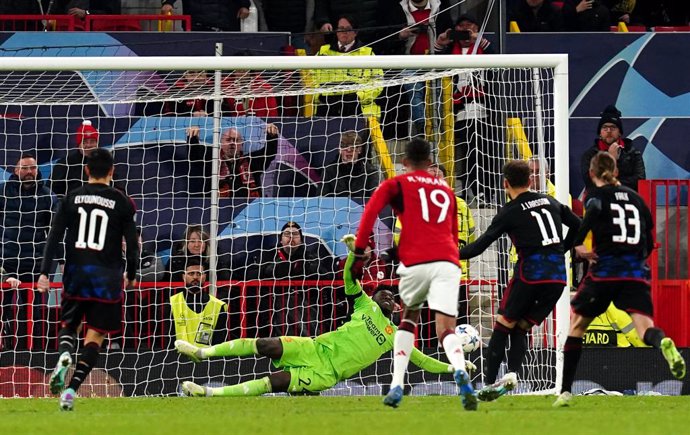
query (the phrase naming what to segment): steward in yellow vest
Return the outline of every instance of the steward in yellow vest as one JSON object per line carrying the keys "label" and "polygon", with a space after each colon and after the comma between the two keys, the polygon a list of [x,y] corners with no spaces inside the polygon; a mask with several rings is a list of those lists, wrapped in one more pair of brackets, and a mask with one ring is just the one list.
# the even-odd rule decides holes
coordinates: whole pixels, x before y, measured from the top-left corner
{"label": "steward in yellow vest", "polygon": [[204,267],[198,259],[190,258],[187,263],[183,276],[185,284],[184,289],[170,297],[170,306],[174,328],[175,340],[184,340],[201,347],[206,347],[216,343],[221,343],[227,339],[227,329],[226,331],[228,305],[215,297],[208,294],[202,287],[205,281]]}
{"label": "steward in yellow vest", "polygon": [[[381,108],[373,101],[382,92],[383,88],[379,86],[356,90],[325,91],[318,94],[319,103],[317,110],[317,116],[352,116],[361,114],[366,117],[373,116],[380,120]],[[337,41],[320,47],[317,56],[373,56],[374,54],[370,47],[364,47],[357,37],[356,25],[351,17],[341,17],[337,22],[336,35]],[[352,69],[322,69],[313,71],[313,85],[320,88],[335,86],[340,87],[350,85],[369,85],[383,78],[383,70],[378,68],[370,69],[354,68]]]}

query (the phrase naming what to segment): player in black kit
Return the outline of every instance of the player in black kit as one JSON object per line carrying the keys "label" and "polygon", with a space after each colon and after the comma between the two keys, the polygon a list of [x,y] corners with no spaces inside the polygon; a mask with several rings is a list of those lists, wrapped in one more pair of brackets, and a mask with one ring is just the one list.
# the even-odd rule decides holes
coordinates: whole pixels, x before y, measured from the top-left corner
{"label": "player in black kit", "polygon": [[[560,395],[553,406],[567,406],[572,399],[571,390],[577,366],[582,350],[582,338],[592,319],[604,312],[612,301],[619,309],[629,313],[639,335],[645,343],[661,350],[674,376],[679,379],[685,378],[686,364],[671,338],[666,337],[662,330],[654,326],[652,301],[650,294],[650,270],[646,260],[653,248],[653,222],[651,212],[640,196],[630,189],[621,185],[617,178],[618,173],[615,159],[607,152],[600,152],[591,159],[589,175],[596,187],[589,192],[585,205],[586,211],[585,218],[574,242],[577,255],[590,261],[591,265],[588,273],[571,302],[572,312],[570,331],[564,346],[564,372]],[[594,251],[590,251],[582,244],[588,231],[592,231]]]}
{"label": "player in black kit", "polygon": [[[460,249],[460,258],[464,260],[479,255],[503,234],[508,234],[518,254],[518,259],[511,279],[501,301],[489,345],[485,375],[486,386],[478,394],[479,399],[485,401],[495,400],[517,385],[517,376],[527,349],[527,332],[535,325],[539,325],[548,316],[563,293],[567,280],[564,252],[570,249],[581,220],[566,206],[549,196],[530,190],[530,169],[527,161],[515,160],[506,163],[503,169],[504,187],[511,199],[497,214],[484,234],[478,240]],[[508,356],[508,372],[499,382],[495,383],[501,363],[504,357],[508,337],[512,338]],[[564,240],[561,225],[566,225],[569,230]]]}
{"label": "player in black kit", "polygon": [[[97,362],[101,346],[106,335],[120,330],[123,293],[123,272],[122,239],[126,241],[127,284],[134,287],[139,254],[135,220],[136,209],[132,200],[120,191],[110,187],[114,168],[112,154],[107,150],[100,148],[92,151],[87,160],[86,171],[89,178],[87,184],[68,193],[62,200],[50,231],[41,266],[41,273],[37,285],[39,292],[49,291],[50,284],[48,276],[59,244],[64,239],[66,261],[63,274],[63,289],[61,307],[61,329],[58,336],[60,357],[50,379],[50,389],[53,394],[61,393],[59,406],[64,410],[72,410],[76,391]],[[86,321],[87,329],[83,349],[67,389],[63,390],[65,383],[65,375],[72,362],[72,357],[83,317]]]}

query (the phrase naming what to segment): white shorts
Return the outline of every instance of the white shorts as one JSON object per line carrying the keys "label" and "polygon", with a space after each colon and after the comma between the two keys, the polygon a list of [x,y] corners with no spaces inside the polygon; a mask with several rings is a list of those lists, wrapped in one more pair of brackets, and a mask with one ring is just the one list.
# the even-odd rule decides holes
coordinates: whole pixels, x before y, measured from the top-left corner
{"label": "white shorts", "polygon": [[429,308],[450,316],[457,317],[458,311],[458,300],[461,272],[459,265],[444,261],[421,264],[408,267],[400,264],[396,272],[400,276],[399,287],[399,295],[405,306],[411,309],[419,309],[426,300]]}

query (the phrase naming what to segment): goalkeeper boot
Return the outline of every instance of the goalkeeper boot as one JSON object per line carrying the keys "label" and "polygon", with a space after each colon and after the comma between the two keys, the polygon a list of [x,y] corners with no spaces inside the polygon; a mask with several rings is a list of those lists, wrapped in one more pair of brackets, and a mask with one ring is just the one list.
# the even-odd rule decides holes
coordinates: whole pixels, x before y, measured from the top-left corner
{"label": "goalkeeper boot", "polygon": [[74,389],[70,388],[66,388],[62,393],[59,400],[59,405],[61,410],[66,411],[73,411],[74,401],[77,395]]}
{"label": "goalkeeper boot", "polygon": [[569,406],[572,399],[572,395],[570,392],[566,391],[560,394],[555,401],[552,406],[555,407],[565,407]]}
{"label": "goalkeeper boot", "polygon": [[72,360],[71,356],[69,352],[63,352],[60,356],[57,363],[55,368],[52,373],[49,380],[49,386],[51,394],[58,394],[64,389],[65,383],[65,377],[69,368],[72,364]]}
{"label": "goalkeeper boot", "polygon": [[391,388],[387,395],[385,397],[383,401],[384,405],[391,406],[389,407],[397,408],[402,400],[403,396],[403,389],[400,385],[395,387]]}
{"label": "goalkeeper boot", "polygon": [[202,353],[202,349],[186,341],[182,340],[176,340],[174,344],[176,349],[179,353],[184,355],[188,357],[191,361],[195,362],[199,362],[206,358]]}
{"label": "goalkeeper boot", "polygon": [[465,410],[477,410],[478,404],[478,400],[473,388],[468,374],[463,370],[457,370],[454,375],[454,379],[458,387],[458,393],[461,397],[462,403]]}
{"label": "goalkeeper boot", "polygon": [[190,381],[186,381],[182,383],[182,391],[186,396],[195,397],[208,397],[212,396],[211,389],[205,386],[202,386]]}
{"label": "goalkeeper boot", "polygon": [[483,387],[478,393],[478,399],[482,401],[493,401],[513,390],[517,385],[517,375],[513,371],[503,376],[501,380],[491,385]]}
{"label": "goalkeeper boot", "polygon": [[664,357],[667,361],[674,377],[678,379],[683,379],[686,374],[686,365],[684,359],[678,351],[673,340],[668,337],[666,337],[661,340],[661,350]]}

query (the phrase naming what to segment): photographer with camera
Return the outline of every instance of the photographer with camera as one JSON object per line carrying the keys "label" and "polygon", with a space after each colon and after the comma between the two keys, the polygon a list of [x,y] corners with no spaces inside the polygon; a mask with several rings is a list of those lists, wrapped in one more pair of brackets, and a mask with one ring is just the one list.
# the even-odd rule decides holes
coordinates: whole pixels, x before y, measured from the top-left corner
{"label": "photographer with camera", "polygon": [[[479,27],[477,21],[469,15],[461,15],[458,19],[454,27],[448,29],[444,32],[439,34],[434,44],[434,52],[437,54],[471,54],[475,52],[474,46],[477,42]],[[476,54],[493,54],[495,53],[491,44],[487,39],[483,38],[480,41],[476,50]]]}

